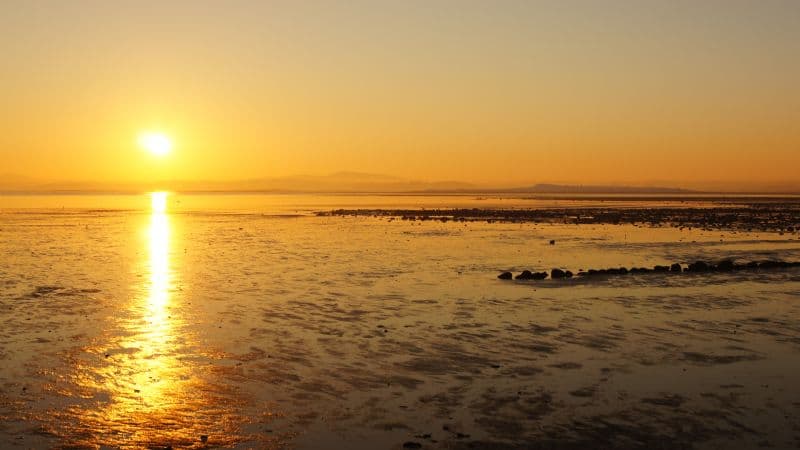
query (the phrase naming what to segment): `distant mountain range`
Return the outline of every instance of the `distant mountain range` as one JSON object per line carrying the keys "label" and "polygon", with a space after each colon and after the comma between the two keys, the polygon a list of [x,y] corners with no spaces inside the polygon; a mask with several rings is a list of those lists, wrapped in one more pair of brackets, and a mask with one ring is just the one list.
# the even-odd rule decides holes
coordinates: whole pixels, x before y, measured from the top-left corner
{"label": "distant mountain range", "polygon": [[563,194],[561,193],[580,194],[639,194],[643,193],[650,194],[681,194],[698,193],[699,191],[678,188],[662,187],[647,187],[625,186],[601,185],[570,185],[548,184],[537,184],[532,186],[526,187],[506,189],[505,192],[516,193]]}
{"label": "distant mountain range", "polygon": [[391,193],[444,194],[479,194],[483,193],[500,194],[688,194],[702,192],[682,188],[650,186],[539,184],[527,186],[490,186],[454,181],[415,181],[386,175],[352,172],[338,172],[330,175],[314,176],[306,175],[236,181],[188,181],[176,180],[153,183],[75,182],[46,182],[18,175],[0,175],[0,192],[11,193],[135,193],[156,190],[167,190],[190,193],[215,192],[299,193]]}
{"label": "distant mountain range", "polygon": [[36,193],[127,193],[157,190],[168,190],[180,192],[252,192],[275,193],[429,193],[447,194],[492,193],[545,194],[578,193],[592,194],[597,193],[651,193],[676,194],[693,192],[683,189],[656,187],[601,186],[541,184],[523,187],[502,187],[482,186],[470,183],[453,181],[440,181],[432,182],[407,180],[396,177],[382,175],[351,172],[341,172],[324,176],[297,176],[237,181],[168,181],[156,183],[66,182],[39,182],[30,178],[9,175],[0,177],[0,192],[13,193],[27,192]]}

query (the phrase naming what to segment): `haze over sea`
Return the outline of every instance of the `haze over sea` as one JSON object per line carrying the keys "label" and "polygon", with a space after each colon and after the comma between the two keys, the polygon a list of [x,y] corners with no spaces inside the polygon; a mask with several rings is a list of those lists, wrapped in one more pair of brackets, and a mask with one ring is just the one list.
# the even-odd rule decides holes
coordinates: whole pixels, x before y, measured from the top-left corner
{"label": "haze over sea", "polygon": [[[794,447],[800,444],[800,396],[795,383],[800,361],[800,270],[796,267],[728,271],[577,276],[578,270],[731,261],[800,261],[797,221],[798,197],[561,196],[289,195],[190,195],[153,193],[140,195],[5,195],[0,203],[0,444],[16,448],[476,448],[658,448],[663,445],[702,448]],[[692,226],[651,220],[657,212],[740,208],[769,208],[767,225]],[[489,218],[427,217],[424,211],[453,209],[565,211],[565,220],[507,220],[494,213]],[[596,207],[642,215],[638,223],[596,223],[574,211]],[[530,281],[498,280],[500,272],[548,271],[555,268],[574,271],[575,278]]]}

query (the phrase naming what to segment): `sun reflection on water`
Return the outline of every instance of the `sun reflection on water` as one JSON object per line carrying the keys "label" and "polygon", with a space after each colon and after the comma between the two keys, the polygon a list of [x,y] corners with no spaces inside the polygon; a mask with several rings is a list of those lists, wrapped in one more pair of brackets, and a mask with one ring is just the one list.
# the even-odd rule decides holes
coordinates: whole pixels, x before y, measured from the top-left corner
{"label": "sun reflection on water", "polygon": [[114,371],[116,378],[112,400],[106,413],[106,420],[113,423],[133,423],[137,425],[121,431],[128,432],[133,441],[157,443],[180,441],[189,431],[180,419],[187,413],[179,405],[191,380],[186,366],[180,363],[179,356],[185,343],[178,339],[179,317],[173,318],[172,294],[174,289],[174,274],[171,266],[172,228],[171,219],[167,209],[168,192],[154,192],[150,194],[151,212],[145,234],[148,250],[144,270],[149,275],[141,288],[142,295],[130,305],[130,317],[122,323],[126,337],[115,344],[120,354],[114,357],[114,363],[109,369]]}
{"label": "sun reflection on water", "polygon": [[148,293],[148,307],[147,312],[150,317],[153,330],[169,331],[162,328],[169,327],[168,317],[166,310],[170,300],[170,284],[171,280],[170,265],[170,219],[166,211],[166,193],[162,192],[151,193],[153,210],[148,231],[149,249],[149,260],[150,282]]}
{"label": "sun reflection on water", "polygon": [[38,417],[44,429],[63,440],[65,445],[83,448],[106,446],[118,448],[196,448],[211,446],[231,446],[246,439],[262,439],[242,432],[241,427],[249,420],[237,412],[246,402],[235,387],[220,376],[234,372],[214,365],[224,357],[218,350],[208,348],[197,338],[204,330],[198,327],[198,321],[188,319],[195,313],[186,298],[181,268],[185,254],[173,250],[181,245],[183,222],[168,210],[169,192],[149,193],[150,209],[143,219],[140,235],[142,239],[130,253],[137,260],[126,295],[110,296],[107,321],[97,323],[101,330],[87,345],[76,347],[68,356],[70,370],[65,375],[53,372],[55,379],[47,388],[69,400]]}
{"label": "sun reflection on water", "polygon": [[153,216],[162,215],[166,217],[168,192],[150,192],[151,200],[151,207]]}
{"label": "sun reflection on water", "polygon": [[139,386],[136,390],[145,405],[158,405],[163,403],[162,391],[170,381],[163,379],[174,367],[175,360],[169,357],[173,350],[174,340],[173,326],[169,312],[171,296],[170,240],[171,230],[170,218],[166,208],[167,192],[152,192],[151,197],[152,210],[147,235],[149,247],[148,258],[149,280],[145,304],[142,310],[145,327],[133,343],[146,357],[141,359],[142,367],[134,381]]}

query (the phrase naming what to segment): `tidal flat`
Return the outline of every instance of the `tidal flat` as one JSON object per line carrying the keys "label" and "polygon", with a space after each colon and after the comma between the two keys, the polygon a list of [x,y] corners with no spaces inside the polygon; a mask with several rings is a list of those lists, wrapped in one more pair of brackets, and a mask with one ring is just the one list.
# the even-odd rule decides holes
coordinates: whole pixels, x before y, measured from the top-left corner
{"label": "tidal flat", "polygon": [[[138,196],[0,196],[0,448],[192,448],[351,449],[796,448],[800,443],[800,267],[770,270],[594,277],[524,281],[497,279],[503,271],[640,267],[699,261],[800,261],[799,198],[544,198],[477,198],[473,196],[203,196],[154,194]],[[567,220],[590,208],[610,220]],[[553,220],[508,220],[489,211],[514,211],[514,217],[549,217]],[[476,211],[469,220],[432,211]],[[709,210],[734,219],[713,220]]]}

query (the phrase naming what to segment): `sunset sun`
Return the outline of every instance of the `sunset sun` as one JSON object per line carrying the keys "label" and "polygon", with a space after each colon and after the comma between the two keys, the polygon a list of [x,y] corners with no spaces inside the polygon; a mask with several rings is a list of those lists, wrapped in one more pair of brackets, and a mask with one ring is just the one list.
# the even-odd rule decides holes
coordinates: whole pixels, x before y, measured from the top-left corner
{"label": "sunset sun", "polygon": [[159,156],[163,156],[169,154],[172,149],[172,141],[168,136],[162,133],[154,132],[144,132],[139,137],[139,144],[141,148],[154,155]]}

